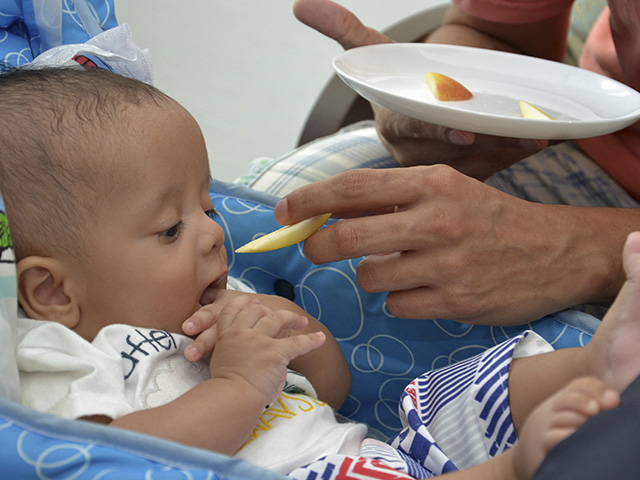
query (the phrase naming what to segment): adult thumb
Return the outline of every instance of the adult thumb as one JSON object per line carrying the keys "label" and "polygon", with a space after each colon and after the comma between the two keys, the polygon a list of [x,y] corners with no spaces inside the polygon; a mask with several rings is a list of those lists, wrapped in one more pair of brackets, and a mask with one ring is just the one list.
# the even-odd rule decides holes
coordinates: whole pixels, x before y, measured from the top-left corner
{"label": "adult thumb", "polygon": [[393,43],[393,40],[377,30],[366,26],[348,9],[330,0],[295,0],[293,7],[293,11],[296,18],[301,22],[326,36],[335,40],[345,49],[374,44]]}

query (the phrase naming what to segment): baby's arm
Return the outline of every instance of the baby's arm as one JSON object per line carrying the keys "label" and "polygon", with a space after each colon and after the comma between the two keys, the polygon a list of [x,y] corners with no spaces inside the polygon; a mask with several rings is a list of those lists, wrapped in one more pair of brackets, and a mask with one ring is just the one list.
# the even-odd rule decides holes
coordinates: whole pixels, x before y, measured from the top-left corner
{"label": "baby's arm", "polygon": [[[282,297],[273,295],[251,294],[228,290],[219,290],[213,303],[204,307],[192,317],[186,321],[183,327],[186,334],[191,335],[198,335],[194,342],[185,353],[188,359],[192,361],[197,360],[213,349],[216,339],[215,319],[217,312],[221,310],[226,303],[239,296],[248,296],[257,297],[261,303],[273,310],[287,310],[296,314],[305,316],[309,321],[308,326],[295,334],[303,334],[320,331],[325,334],[326,340],[323,346],[297,358],[291,362],[290,368],[306,376],[314,387],[320,399],[326,402],[335,409],[339,408],[347,397],[351,387],[351,379],[348,365],[336,340],[324,325],[292,302]],[[197,355],[190,355],[192,347],[197,351]]]}
{"label": "baby's arm", "polygon": [[302,335],[291,335],[287,333],[305,328],[307,323],[306,318],[288,311],[273,311],[246,296],[232,300],[222,309],[217,319],[217,340],[210,364],[211,379],[204,381],[182,396],[163,406],[131,413],[110,422],[112,426],[128,429],[227,454],[234,454],[250,436],[266,406],[277,399],[284,385],[288,365],[292,359],[319,347],[324,343],[324,334],[315,332]]}

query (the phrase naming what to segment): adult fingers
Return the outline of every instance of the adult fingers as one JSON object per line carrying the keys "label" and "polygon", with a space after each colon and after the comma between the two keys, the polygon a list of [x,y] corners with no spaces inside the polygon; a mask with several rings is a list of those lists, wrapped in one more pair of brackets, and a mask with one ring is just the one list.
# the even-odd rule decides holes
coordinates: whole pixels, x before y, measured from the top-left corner
{"label": "adult fingers", "polygon": [[295,0],[293,9],[294,14],[299,21],[328,37],[337,41],[344,49],[374,44],[391,43],[394,41],[377,30],[367,27],[350,11],[342,6],[330,0]]}
{"label": "adult fingers", "polygon": [[[292,224],[319,214],[331,212],[337,217],[341,217],[344,212],[349,218],[359,212],[363,215],[383,209],[390,210],[396,205],[406,203],[422,193],[422,189],[408,185],[415,182],[415,174],[418,170],[400,168],[379,170],[375,169],[354,169],[302,187],[287,195],[277,203],[274,209],[274,214],[277,221],[283,225]],[[417,169],[424,169],[432,167],[413,167]]]}
{"label": "adult fingers", "polygon": [[[304,245],[305,256],[314,263],[323,263],[361,257],[361,256],[385,254],[397,251],[404,251],[424,248],[428,239],[418,234],[415,226],[418,221],[410,212],[397,212],[377,216],[356,218],[343,220],[322,229],[307,239]],[[388,283],[394,283],[394,279],[388,279],[387,283],[381,291],[388,290]],[[386,261],[382,259],[374,259],[378,261]]]}
{"label": "adult fingers", "polygon": [[443,126],[422,121],[405,116],[374,104],[372,106],[376,122],[377,131],[383,141],[388,142],[392,144],[399,140],[405,140],[409,139],[420,140],[435,140],[456,145],[470,145],[474,143],[475,137],[474,133],[449,128]]}
{"label": "adult fingers", "polygon": [[357,267],[357,276],[359,284],[365,292],[373,293],[388,292],[386,303],[390,313],[401,318],[430,319],[452,319],[463,323],[490,324],[495,321],[493,304],[496,300],[492,289],[478,288],[472,280],[473,275],[465,261],[458,261],[442,263],[437,257],[444,255],[433,250],[433,253],[416,251],[398,252],[386,255],[367,256]]}
{"label": "adult fingers", "polygon": [[545,140],[537,140],[521,139],[478,134],[428,123],[409,118],[374,105],[377,132],[384,146],[401,165],[405,166],[434,164],[438,163],[447,164],[468,175],[482,179],[487,178],[494,173],[539,150],[548,146],[549,142]]}

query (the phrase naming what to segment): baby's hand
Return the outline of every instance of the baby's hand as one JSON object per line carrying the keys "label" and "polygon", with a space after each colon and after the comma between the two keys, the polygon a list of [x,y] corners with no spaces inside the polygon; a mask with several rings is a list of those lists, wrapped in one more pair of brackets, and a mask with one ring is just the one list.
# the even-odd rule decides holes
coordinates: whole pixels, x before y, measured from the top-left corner
{"label": "baby's hand", "polygon": [[202,307],[188,319],[184,322],[182,327],[185,334],[191,336],[198,335],[195,339],[184,351],[184,355],[187,360],[194,362],[199,360],[213,349],[215,344],[217,331],[215,323],[221,306],[211,304]]}
{"label": "baby's hand", "polygon": [[199,360],[212,351],[215,345],[217,336],[217,330],[216,321],[223,307],[233,299],[247,294],[230,290],[220,290],[215,293],[215,298],[213,302],[202,307],[184,322],[182,326],[183,332],[187,335],[192,337],[196,336],[193,343],[186,348],[184,354],[187,360],[194,362]]}
{"label": "baby's hand", "polygon": [[223,307],[216,320],[217,337],[210,364],[211,378],[224,378],[234,381],[243,381],[257,389],[265,398],[265,405],[275,401],[284,386],[288,366],[291,360],[321,346],[327,337],[321,332],[302,334],[296,332],[305,328],[308,322],[307,317],[285,310],[271,310],[260,303],[255,297],[243,296],[233,300]]}

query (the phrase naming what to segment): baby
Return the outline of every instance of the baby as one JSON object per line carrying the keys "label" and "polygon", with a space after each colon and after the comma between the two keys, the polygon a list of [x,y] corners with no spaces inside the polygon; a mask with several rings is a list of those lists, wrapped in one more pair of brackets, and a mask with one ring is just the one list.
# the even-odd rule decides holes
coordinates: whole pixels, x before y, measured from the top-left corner
{"label": "baby", "polygon": [[[17,70],[0,76],[0,95],[4,102],[0,118],[0,190],[4,198],[16,252],[19,300],[26,317],[20,320],[18,353],[23,401],[26,405],[70,418],[97,421],[244,458],[276,470],[303,478],[321,456],[341,455],[345,458],[367,454],[361,446],[367,428],[360,424],[335,422],[331,407],[338,408],[350,390],[349,370],[336,342],[327,329],[288,300],[227,289],[227,263],[222,230],[216,222],[209,194],[209,164],[202,135],[194,119],[176,102],[151,86],[99,69]],[[450,478],[530,478],[548,450],[594,414],[618,406],[618,395],[640,371],[640,362],[626,354],[640,332],[629,312],[636,312],[637,288],[629,281],[592,341],[586,347],[526,356],[547,349],[533,333],[482,355],[479,364],[502,349],[508,358],[499,380],[507,392],[511,418],[521,440],[497,450],[490,461],[452,474]],[[383,459],[390,451],[414,454],[411,446],[427,437],[422,426],[411,426],[420,415],[421,385],[437,382],[442,371],[427,373],[408,386],[404,399],[407,429],[387,445],[373,443],[372,456]],[[624,254],[630,276],[640,279],[640,236],[631,236]],[[456,470],[443,452],[441,466],[433,469],[430,458],[402,459],[415,464],[400,472],[426,468],[437,474]],[[300,422],[293,428],[286,425],[293,418]],[[486,386],[487,379],[472,383]],[[310,418],[300,412],[316,412]]]}
{"label": "baby", "polygon": [[[18,360],[22,373],[21,388],[25,404],[69,418],[93,420],[232,455],[252,437],[267,405],[297,401],[281,395],[288,367],[302,374],[310,381],[318,397],[313,412],[320,411],[322,401],[337,409],[350,391],[349,369],[337,344],[326,328],[287,299],[274,296],[249,296],[225,289],[228,269],[222,228],[217,224],[208,191],[210,180],[209,164],[203,138],[195,121],[180,105],[152,87],[108,72],[75,70],[23,71],[2,76],[1,186],[15,247],[20,304],[30,320],[20,321]],[[365,427],[353,424],[336,429],[332,451],[340,451],[354,429],[356,434]],[[183,350],[191,361],[206,355],[209,341],[216,341],[215,357],[196,368],[184,360]],[[196,334],[200,325],[210,326],[194,341],[182,335],[184,323],[188,334]],[[320,453],[311,447],[299,461],[307,462]],[[271,453],[268,466],[285,460]],[[259,433],[265,440],[280,430]]]}

